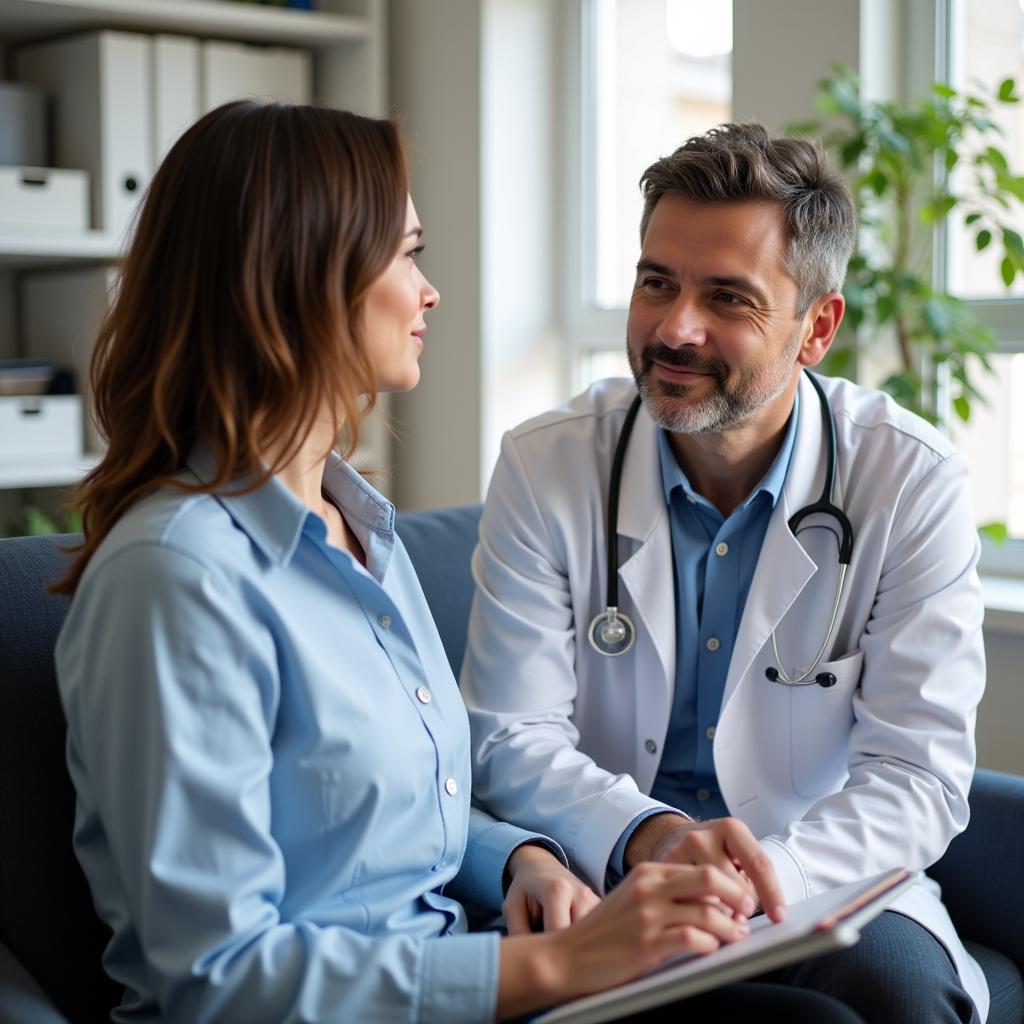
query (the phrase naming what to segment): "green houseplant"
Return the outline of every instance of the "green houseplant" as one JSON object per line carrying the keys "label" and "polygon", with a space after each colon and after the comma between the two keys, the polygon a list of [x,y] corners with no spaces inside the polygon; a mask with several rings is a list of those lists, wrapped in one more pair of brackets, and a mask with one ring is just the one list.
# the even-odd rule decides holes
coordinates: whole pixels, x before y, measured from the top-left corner
{"label": "green houseplant", "polygon": [[976,381],[978,372],[992,371],[988,356],[995,344],[992,334],[963,301],[934,283],[933,256],[936,233],[955,218],[961,220],[977,251],[1001,247],[1000,275],[1007,288],[1024,269],[1024,239],[1010,224],[1012,213],[1024,208],[1024,177],[1012,173],[1007,155],[999,148],[1003,133],[992,116],[996,107],[1020,103],[1013,79],[1005,79],[991,97],[958,91],[944,84],[933,84],[931,96],[907,103],[862,100],[858,78],[850,69],[837,65],[835,77],[821,82],[817,105],[830,119],[826,126],[816,122],[792,126],[798,132],[817,134],[851,175],[861,224],[860,244],[850,264],[845,291],[848,325],[831,359],[830,372],[848,372],[856,350],[869,358],[873,344],[895,345],[897,367],[881,385],[901,403],[933,421],[943,418],[936,404],[936,384],[943,373],[949,382],[954,414],[967,422],[973,401],[983,400]]}

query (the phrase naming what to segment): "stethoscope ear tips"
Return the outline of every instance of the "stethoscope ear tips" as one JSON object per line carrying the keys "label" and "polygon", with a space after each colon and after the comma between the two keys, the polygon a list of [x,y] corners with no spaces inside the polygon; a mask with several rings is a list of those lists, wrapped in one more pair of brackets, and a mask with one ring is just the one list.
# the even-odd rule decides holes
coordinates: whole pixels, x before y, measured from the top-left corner
{"label": "stethoscope ear tips", "polygon": [[636,637],[636,629],[630,618],[613,607],[608,607],[605,611],[595,616],[590,625],[588,636],[590,644],[600,654],[612,657],[627,653],[634,645]]}
{"label": "stethoscope ear tips", "polygon": [[836,676],[830,672],[820,672],[815,676],[813,681],[809,679],[805,682],[802,681],[805,677],[793,681],[781,678],[779,669],[775,667],[767,667],[765,670],[765,675],[768,680],[775,682],[781,682],[787,685],[809,685],[813,682],[818,684],[823,688],[829,688],[835,685],[837,681]]}

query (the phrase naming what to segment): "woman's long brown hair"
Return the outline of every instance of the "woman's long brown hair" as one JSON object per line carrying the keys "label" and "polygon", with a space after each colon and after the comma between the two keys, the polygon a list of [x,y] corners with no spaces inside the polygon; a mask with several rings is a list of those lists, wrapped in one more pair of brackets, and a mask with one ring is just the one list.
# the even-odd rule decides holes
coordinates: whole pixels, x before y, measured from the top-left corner
{"label": "woman's long brown hair", "polygon": [[[174,146],[155,175],[144,200],[116,294],[96,342],[90,370],[97,422],[109,445],[100,464],[85,477],[74,502],[82,512],[84,539],[54,591],[73,594],[88,562],[118,519],[143,496],[167,482],[192,492],[221,490],[231,479],[249,479],[257,487],[294,455],[324,408],[335,409],[336,427],[345,426],[349,450],[357,444],[364,395],[371,407],[376,397],[371,363],[360,338],[359,321],[367,290],[392,260],[402,238],[408,182],[401,142],[394,124],[326,108],[236,102],[213,110],[190,128]],[[178,476],[193,445],[201,439],[212,451],[219,471],[208,484],[190,483]],[[282,453],[274,465],[264,466],[260,456],[270,450]]]}

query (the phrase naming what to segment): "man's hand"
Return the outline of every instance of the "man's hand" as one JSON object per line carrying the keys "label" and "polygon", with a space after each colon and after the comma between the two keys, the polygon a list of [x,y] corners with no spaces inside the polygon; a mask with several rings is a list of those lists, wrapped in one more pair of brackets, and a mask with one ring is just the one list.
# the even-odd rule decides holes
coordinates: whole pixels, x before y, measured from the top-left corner
{"label": "man's hand", "polygon": [[644,861],[700,865],[711,864],[731,876],[740,878],[753,894],[772,921],[781,921],[785,915],[785,901],[770,859],[761,849],[748,827],[738,819],[724,818],[698,822],[668,813],[651,816],[638,826],[627,844],[624,859],[627,870]]}
{"label": "man's hand", "polygon": [[552,931],[564,928],[585,916],[601,901],[588,886],[569,871],[543,846],[527,844],[517,848],[510,857],[507,868],[511,880],[502,909],[510,935],[527,934],[534,930]]}

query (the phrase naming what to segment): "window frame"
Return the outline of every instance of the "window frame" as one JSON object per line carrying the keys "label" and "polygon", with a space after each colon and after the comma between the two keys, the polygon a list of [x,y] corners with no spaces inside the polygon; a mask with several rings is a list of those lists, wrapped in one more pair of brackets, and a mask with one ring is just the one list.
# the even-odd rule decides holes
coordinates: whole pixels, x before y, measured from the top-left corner
{"label": "window frame", "polygon": [[[963,38],[967,0],[935,0],[934,49],[934,79],[959,87],[963,79],[962,69],[963,55],[958,45]],[[1020,326],[1024,319],[1024,296],[1012,297],[994,298],[964,298],[968,308],[991,330],[996,341],[994,354],[1024,354],[1024,333]],[[1024,539],[1010,539],[1000,544],[983,535],[979,571],[988,575],[1024,580]],[[936,285],[945,289],[949,280],[951,238],[944,229],[936,238],[934,276]],[[913,48],[915,37],[912,32],[907,45]],[[910,83],[922,86],[926,83]]]}

